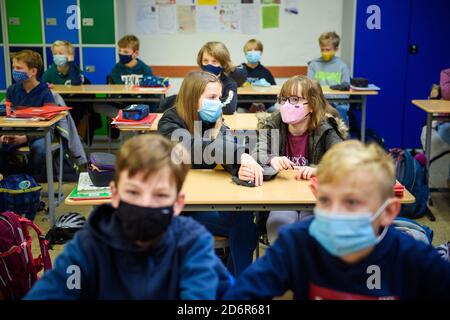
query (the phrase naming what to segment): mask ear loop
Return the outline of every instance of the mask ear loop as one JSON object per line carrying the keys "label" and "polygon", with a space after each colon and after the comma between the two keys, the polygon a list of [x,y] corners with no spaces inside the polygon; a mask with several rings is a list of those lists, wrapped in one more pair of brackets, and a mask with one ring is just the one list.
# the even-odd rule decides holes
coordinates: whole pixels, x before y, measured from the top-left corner
{"label": "mask ear loop", "polygon": [[[372,215],[371,222],[372,222],[379,218],[387,206],[392,203],[392,200],[390,199],[386,199],[386,200],[373,216]],[[384,227],[382,232],[378,238],[377,239],[377,243],[379,243],[382,241],[386,234],[389,228],[389,226],[385,226],[387,227]]]}

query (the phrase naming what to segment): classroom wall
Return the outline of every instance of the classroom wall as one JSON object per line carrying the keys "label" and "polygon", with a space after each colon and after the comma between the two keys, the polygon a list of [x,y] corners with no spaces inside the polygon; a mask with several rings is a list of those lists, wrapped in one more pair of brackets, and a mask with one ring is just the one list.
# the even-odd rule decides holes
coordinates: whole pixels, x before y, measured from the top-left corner
{"label": "classroom wall", "polygon": [[[280,12],[280,28],[274,29],[262,29],[259,34],[253,35],[197,32],[193,34],[140,35],[136,27],[136,13],[135,4],[143,0],[117,0],[117,8],[118,38],[130,32],[139,36],[141,43],[141,58],[149,65],[195,65],[197,52],[206,41],[223,41],[229,50],[234,64],[241,64],[245,59],[242,48],[246,41],[252,37],[260,39],[264,45],[263,64],[269,66],[297,66],[306,65],[308,61],[319,56],[318,37],[320,33],[333,30],[341,34],[343,29],[343,16],[344,2],[354,0],[299,0],[300,15],[285,15]],[[171,79],[174,86],[173,92],[177,92],[182,79]],[[352,42],[347,40],[342,42],[342,47],[350,46]],[[346,48],[344,52],[353,53],[353,48]],[[352,54],[347,54],[345,59],[350,59]],[[281,83],[283,79],[276,79]]]}

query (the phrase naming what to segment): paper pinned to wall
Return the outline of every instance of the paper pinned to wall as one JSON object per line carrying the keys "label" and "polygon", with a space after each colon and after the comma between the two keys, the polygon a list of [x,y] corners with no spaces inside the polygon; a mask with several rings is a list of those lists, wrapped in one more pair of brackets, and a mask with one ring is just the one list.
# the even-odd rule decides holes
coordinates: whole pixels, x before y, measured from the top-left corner
{"label": "paper pinned to wall", "polygon": [[285,14],[292,15],[298,15],[299,13],[299,1],[297,0],[284,0],[283,3],[283,11]]}
{"label": "paper pinned to wall", "polygon": [[180,5],[182,6],[177,6],[177,15],[178,29],[178,33],[184,34],[195,33],[196,31],[196,6],[192,5]]}
{"label": "paper pinned to wall", "polygon": [[236,5],[241,3],[241,0],[219,0],[219,3],[222,4],[236,4]]}
{"label": "paper pinned to wall", "polygon": [[177,29],[176,9],[176,5],[163,5],[159,6],[159,29],[160,33],[165,34],[172,34],[176,33]]}
{"label": "paper pinned to wall", "polygon": [[271,5],[267,6],[263,6],[262,9],[263,29],[274,28],[279,28],[279,6],[277,5]]}
{"label": "paper pinned to wall", "polygon": [[261,0],[261,4],[280,4],[280,0]]}
{"label": "paper pinned to wall", "polygon": [[241,4],[241,33],[251,35],[260,33],[261,28],[261,24],[260,5],[251,3],[249,4]]}
{"label": "paper pinned to wall", "polygon": [[218,5],[218,0],[198,0],[198,5],[201,6],[213,6]]}
{"label": "paper pinned to wall", "polygon": [[176,4],[179,5],[194,5],[196,4],[196,0],[176,0]]}
{"label": "paper pinned to wall", "polygon": [[174,4],[172,5],[176,4],[176,0],[156,0],[156,5],[165,5]]}
{"label": "paper pinned to wall", "polygon": [[219,11],[217,6],[197,6],[197,30],[201,32],[220,32],[219,19]]}
{"label": "paper pinned to wall", "polygon": [[236,4],[224,4],[219,6],[219,27],[222,32],[240,32],[240,5]]}
{"label": "paper pinned to wall", "polygon": [[156,34],[159,32],[158,23],[158,7],[156,6],[154,1],[141,1],[136,3],[135,9],[136,15],[136,30],[138,35]]}

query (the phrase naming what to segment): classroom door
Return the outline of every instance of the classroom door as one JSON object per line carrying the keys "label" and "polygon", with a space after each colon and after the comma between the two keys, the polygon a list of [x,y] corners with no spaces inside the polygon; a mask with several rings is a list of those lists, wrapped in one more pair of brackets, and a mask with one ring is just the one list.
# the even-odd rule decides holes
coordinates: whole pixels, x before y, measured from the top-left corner
{"label": "classroom door", "polygon": [[405,147],[412,148],[421,148],[420,135],[426,119],[426,114],[418,108],[412,105],[411,100],[416,99],[427,99],[432,85],[439,82],[440,71],[450,67],[450,1],[446,0],[435,0],[431,1],[423,0],[411,0],[410,15],[410,24],[407,66],[404,110],[403,111],[403,130],[402,143]]}

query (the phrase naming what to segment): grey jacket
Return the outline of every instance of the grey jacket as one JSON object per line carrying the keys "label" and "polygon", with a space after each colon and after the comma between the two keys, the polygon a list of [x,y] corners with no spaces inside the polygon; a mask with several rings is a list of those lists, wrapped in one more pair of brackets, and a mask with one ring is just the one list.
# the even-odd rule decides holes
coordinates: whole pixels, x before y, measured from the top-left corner
{"label": "grey jacket", "polygon": [[[253,158],[263,165],[268,164],[271,158],[278,156],[286,156],[286,147],[288,132],[288,125],[282,122],[281,116],[280,112],[274,112],[268,116],[266,115],[258,117],[259,137],[255,147],[250,152]],[[309,135],[308,146],[308,153],[309,157],[308,161],[310,165],[317,165],[327,150],[331,148],[333,145],[342,141],[347,138],[348,130],[343,121],[339,118],[334,117],[330,114],[326,114],[327,120],[322,121],[320,125],[313,133]],[[260,130],[267,129],[267,134]]]}

